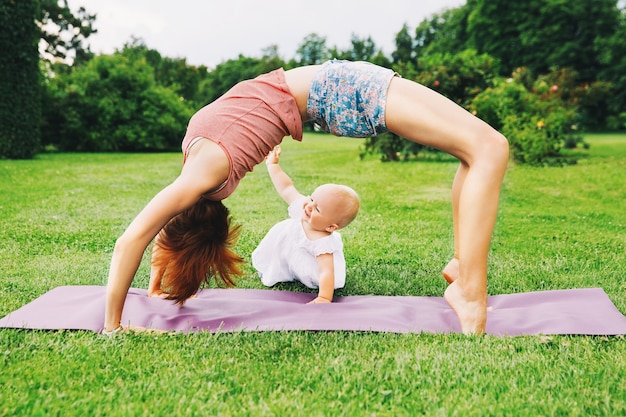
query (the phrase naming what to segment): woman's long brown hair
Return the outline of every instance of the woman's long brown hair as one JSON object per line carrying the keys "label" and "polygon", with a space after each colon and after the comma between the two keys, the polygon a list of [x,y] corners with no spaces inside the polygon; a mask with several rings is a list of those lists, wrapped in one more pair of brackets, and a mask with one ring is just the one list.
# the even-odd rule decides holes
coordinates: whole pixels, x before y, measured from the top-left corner
{"label": "woman's long brown hair", "polygon": [[180,306],[187,299],[196,293],[202,284],[214,278],[218,286],[235,287],[234,275],[242,275],[240,265],[245,261],[232,250],[240,234],[240,225],[231,226],[231,217],[228,210],[221,201],[212,201],[202,198],[198,202],[188,209],[171,219],[161,231],[154,243],[152,258],[152,263],[158,272],[162,290],[168,294],[167,299],[175,300]]}

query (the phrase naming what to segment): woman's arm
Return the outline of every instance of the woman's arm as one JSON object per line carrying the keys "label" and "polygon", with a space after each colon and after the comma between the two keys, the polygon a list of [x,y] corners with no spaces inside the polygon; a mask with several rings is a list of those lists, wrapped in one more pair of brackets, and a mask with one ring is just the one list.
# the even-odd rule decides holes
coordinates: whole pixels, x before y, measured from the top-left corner
{"label": "woman's arm", "polygon": [[183,194],[181,188],[173,183],[155,196],[133,221],[122,235],[116,242],[111,262],[108,279],[104,330],[110,331],[119,327],[121,320],[122,312],[126,296],[140,263],[144,252],[150,242],[165,224],[175,215],[194,203],[185,199],[181,201]]}
{"label": "woman's arm", "polygon": [[227,178],[230,167],[227,156],[221,148],[212,142],[205,140],[193,147],[179,177],[155,196],[137,216],[118,240],[115,245],[108,277],[104,330],[111,331],[118,328],[121,323],[122,311],[128,291],[138,268],[145,250],[156,235],[171,218],[190,207],[206,192],[218,186]]}
{"label": "woman's arm", "polygon": [[328,303],[332,302],[334,293],[334,258],[332,253],[324,253],[316,257],[320,275],[318,295],[315,299],[307,304]]}

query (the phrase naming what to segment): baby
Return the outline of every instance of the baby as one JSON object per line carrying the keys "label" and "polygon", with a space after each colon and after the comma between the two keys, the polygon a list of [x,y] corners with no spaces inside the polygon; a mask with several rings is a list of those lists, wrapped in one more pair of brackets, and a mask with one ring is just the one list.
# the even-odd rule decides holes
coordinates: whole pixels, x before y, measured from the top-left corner
{"label": "baby", "polygon": [[291,218],[282,221],[273,226],[252,254],[252,262],[265,285],[271,286],[279,282],[299,281],[309,288],[318,289],[318,296],[309,303],[332,303],[334,289],[341,288],[345,285],[346,270],[342,239],[338,231],[348,225],[357,215],[360,205],[359,197],[353,189],[344,185],[326,184],[320,186],[308,197],[301,194],[295,187],[291,179],[282,169],[279,164],[281,150],[278,145],[267,155],[266,164],[270,177],[278,193],[289,205],[288,211]]}

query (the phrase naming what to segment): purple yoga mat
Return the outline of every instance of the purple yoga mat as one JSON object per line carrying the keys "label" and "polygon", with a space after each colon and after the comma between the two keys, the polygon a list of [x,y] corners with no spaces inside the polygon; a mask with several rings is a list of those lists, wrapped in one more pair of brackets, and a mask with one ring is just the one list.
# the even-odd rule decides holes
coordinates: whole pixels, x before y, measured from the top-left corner
{"label": "purple yoga mat", "polygon": [[[168,300],[147,297],[147,290],[132,288],[127,297],[122,323],[156,329],[186,332],[199,331],[278,331],[301,330],[326,331],[365,331],[403,333],[440,333],[461,332],[457,317],[443,298],[416,296],[351,296],[339,297],[331,304],[306,305],[316,294],[269,290],[233,289],[203,289],[196,298],[188,300],[182,308]],[[591,288],[535,292],[490,296],[486,333],[496,335],[577,334],[582,335],[626,335],[626,318],[613,304],[601,288]],[[101,331],[103,323],[105,295],[106,288],[102,286],[62,286],[48,292],[0,320],[0,327],[53,330],[58,329]]]}

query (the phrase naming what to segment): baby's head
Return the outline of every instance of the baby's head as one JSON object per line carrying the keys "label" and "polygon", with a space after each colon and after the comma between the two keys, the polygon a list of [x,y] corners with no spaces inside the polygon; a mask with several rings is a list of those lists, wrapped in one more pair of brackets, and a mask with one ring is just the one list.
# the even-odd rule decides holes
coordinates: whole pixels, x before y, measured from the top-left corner
{"label": "baby's head", "polygon": [[324,184],[315,189],[311,196],[311,200],[316,206],[329,224],[337,225],[334,230],[342,229],[352,222],[357,216],[360,206],[360,200],[358,194],[351,188],[345,185],[331,184]]}

